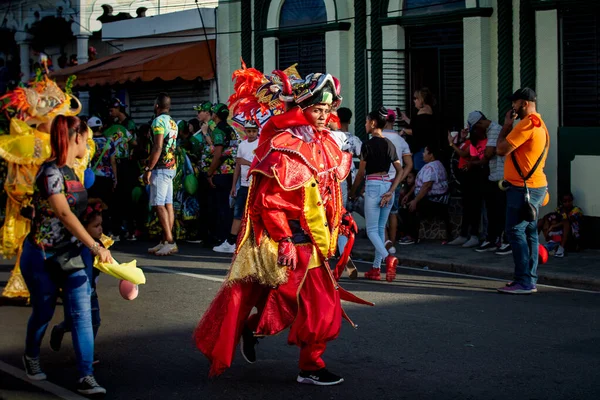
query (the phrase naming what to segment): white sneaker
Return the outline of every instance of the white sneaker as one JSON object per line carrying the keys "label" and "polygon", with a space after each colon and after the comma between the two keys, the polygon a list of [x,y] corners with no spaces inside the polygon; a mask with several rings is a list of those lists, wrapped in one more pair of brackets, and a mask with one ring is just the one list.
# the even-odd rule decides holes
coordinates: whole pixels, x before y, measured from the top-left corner
{"label": "white sneaker", "polygon": [[465,242],[462,246],[464,248],[471,248],[479,246],[479,240],[477,236],[471,236],[469,240]]}
{"label": "white sneaker", "polygon": [[229,244],[226,239],[221,245],[213,247],[213,251],[221,253],[228,253],[232,254],[234,253],[236,249],[236,245],[234,244]]}
{"label": "white sneaker", "polygon": [[171,255],[178,252],[178,248],[175,242],[173,243],[164,243],[161,249],[156,252],[155,255],[160,256],[166,256]]}
{"label": "white sneaker", "polygon": [[563,258],[565,254],[565,251],[563,247],[561,246],[559,246],[557,250],[555,252],[554,257],[561,258]]}
{"label": "white sneaker", "polygon": [[396,254],[396,249],[393,245],[393,242],[389,240],[387,240],[384,244],[386,248],[387,249],[389,254]]}
{"label": "white sneaker", "polygon": [[153,254],[159,251],[166,243],[164,242],[160,242],[159,244],[153,247],[148,249],[148,253]]}
{"label": "white sneaker", "polygon": [[457,246],[465,244],[468,240],[468,238],[460,236],[456,238],[448,243],[448,245],[453,245]]}

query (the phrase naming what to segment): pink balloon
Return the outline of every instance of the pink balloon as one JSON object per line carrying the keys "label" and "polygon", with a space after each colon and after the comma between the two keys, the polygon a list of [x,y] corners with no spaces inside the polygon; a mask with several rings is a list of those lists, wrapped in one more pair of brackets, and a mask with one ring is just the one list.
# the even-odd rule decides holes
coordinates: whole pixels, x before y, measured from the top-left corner
{"label": "pink balloon", "polygon": [[130,282],[125,280],[121,280],[119,284],[119,291],[121,296],[126,300],[133,300],[137,297],[139,292],[138,287],[138,285],[136,285]]}

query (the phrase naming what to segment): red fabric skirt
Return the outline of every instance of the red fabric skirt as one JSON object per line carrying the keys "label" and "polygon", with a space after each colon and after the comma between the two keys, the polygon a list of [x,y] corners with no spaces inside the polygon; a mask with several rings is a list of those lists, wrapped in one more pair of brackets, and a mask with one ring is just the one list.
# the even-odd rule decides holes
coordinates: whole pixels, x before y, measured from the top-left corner
{"label": "red fabric skirt", "polygon": [[[219,375],[230,366],[245,323],[257,335],[274,335],[291,326],[287,343],[300,346],[315,343],[322,343],[335,339],[339,334],[341,326],[342,312],[338,288],[328,268],[324,266],[307,270],[307,266],[312,252],[312,246],[307,245],[296,246],[298,254],[297,268],[293,271],[288,271],[288,282],[276,288],[269,287],[248,281],[231,283],[227,281],[220,290],[199,323],[194,333],[194,337],[197,347],[211,361],[210,376]],[[258,308],[258,313],[249,316],[254,306]]]}

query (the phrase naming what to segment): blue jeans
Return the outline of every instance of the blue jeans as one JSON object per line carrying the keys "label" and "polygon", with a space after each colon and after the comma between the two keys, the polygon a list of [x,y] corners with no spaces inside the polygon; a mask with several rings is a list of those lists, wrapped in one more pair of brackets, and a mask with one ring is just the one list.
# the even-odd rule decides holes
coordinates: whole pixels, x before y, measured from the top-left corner
{"label": "blue jeans", "polygon": [[[507,191],[506,226],[506,233],[512,248],[512,252],[515,265],[514,282],[529,287],[536,284],[537,280],[538,253],[539,239],[538,241],[537,221],[528,222],[520,218],[520,211],[522,206],[525,202],[525,188],[512,186]],[[538,211],[544,199],[547,190],[546,186],[541,188],[529,189],[530,197],[530,201]]]}
{"label": "blue jeans", "polygon": [[238,220],[242,220],[244,213],[246,205],[249,190],[249,186],[242,186],[240,185],[236,193],[234,208],[233,218]]}
{"label": "blue jeans", "polygon": [[59,287],[63,289],[64,299],[64,306],[72,321],[72,340],[76,355],[78,371],[81,377],[93,374],[93,366],[94,342],[91,311],[91,284],[85,269],[74,272],[59,279],[50,276],[44,265],[44,253],[26,238],[20,261],[21,271],[30,293],[32,309],[32,313],[27,326],[25,354],[29,357],[39,357],[41,343],[48,325],[54,314]]}
{"label": "blue jeans", "polygon": [[365,209],[366,229],[367,235],[374,246],[376,251],[373,266],[375,268],[380,268],[382,259],[388,256],[388,252],[385,246],[385,227],[393,204],[394,198],[392,197],[385,207],[379,207],[383,194],[390,190],[391,182],[376,180],[367,180],[365,190]]}
{"label": "blue jeans", "polygon": [[[99,274],[98,270],[93,268],[94,257],[88,248],[83,248],[81,256],[84,262],[86,273],[91,284],[91,314],[94,340],[96,338],[101,322],[99,307],[99,301],[96,289],[95,280]],[[72,332],[72,324],[71,317],[66,308],[64,310],[64,321],[58,325],[66,332]]]}

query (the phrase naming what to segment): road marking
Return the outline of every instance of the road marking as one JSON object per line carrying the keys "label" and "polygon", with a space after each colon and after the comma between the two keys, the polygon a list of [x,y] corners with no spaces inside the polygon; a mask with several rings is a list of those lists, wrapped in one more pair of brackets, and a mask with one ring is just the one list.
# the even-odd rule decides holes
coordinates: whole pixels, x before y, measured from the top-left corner
{"label": "road marking", "polygon": [[[426,270],[422,268],[403,266],[399,266],[396,268],[429,273],[443,274],[447,275],[463,277],[468,278],[476,278],[484,280],[496,281],[503,282],[507,282],[507,279],[496,278],[477,275],[471,275],[467,274],[444,271],[428,269]],[[543,287],[583,293],[600,294],[600,292],[596,291],[579,289],[564,287],[541,284],[537,284],[538,287]],[[370,265],[373,263],[366,261],[362,261],[352,260],[356,263],[361,263]]]}
{"label": "road marking", "polygon": [[[433,273],[468,278],[474,278],[493,281],[505,282],[508,280],[505,279],[481,276],[435,270],[423,270],[425,269],[415,267],[399,266],[398,269],[404,269],[413,271]],[[150,266],[146,266],[141,269],[153,270],[159,272],[169,273],[201,279],[217,282],[223,282],[225,278],[217,278],[212,276],[200,274],[184,272],[177,270],[168,269],[159,267]],[[595,291],[555,286],[549,285],[539,284],[536,286],[541,287],[550,288],[568,291],[595,294],[600,294],[600,292]],[[370,262],[353,260],[356,263],[371,264]],[[372,281],[359,281],[362,283],[379,283]]]}
{"label": "road marking", "polygon": [[141,268],[144,270],[151,270],[159,272],[169,273],[174,274],[190,277],[207,280],[217,282],[223,282],[225,278],[218,278],[211,276],[200,274],[184,272],[178,270],[174,270],[165,268],[150,266],[145,266]]}
{"label": "road marking", "polygon": [[88,399],[71,391],[46,380],[42,381],[35,381],[28,379],[24,371],[6,363],[0,361],[0,370],[13,376],[14,377],[26,382],[58,397],[65,400],[86,400]]}

